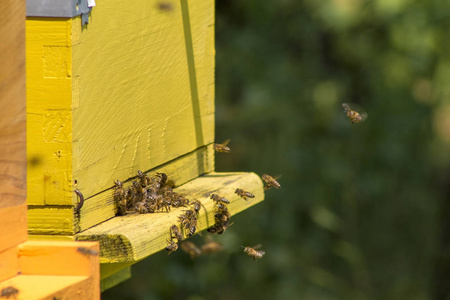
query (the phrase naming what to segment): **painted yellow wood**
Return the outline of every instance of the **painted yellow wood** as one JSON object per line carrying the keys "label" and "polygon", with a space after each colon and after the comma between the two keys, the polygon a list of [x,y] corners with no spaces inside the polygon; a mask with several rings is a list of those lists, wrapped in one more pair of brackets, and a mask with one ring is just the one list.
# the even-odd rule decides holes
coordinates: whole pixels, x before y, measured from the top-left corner
{"label": "painted yellow wood", "polygon": [[89,24],[80,32],[80,17],[73,20],[73,157],[73,179],[77,180],[80,191],[89,196],[112,187],[112,181],[118,178],[129,178],[135,176],[137,170],[149,170],[214,141],[214,0],[194,1],[173,1],[173,11],[161,11],[158,7],[159,0],[130,0],[125,3],[121,0],[97,0]]}
{"label": "painted yellow wood", "polygon": [[28,236],[28,240],[33,241],[46,241],[44,240],[53,241],[74,241],[75,239],[73,235],[37,235],[29,234]]}
{"label": "painted yellow wood", "polygon": [[[161,11],[158,7],[159,0],[130,0],[125,7],[120,0],[99,0],[90,14],[90,21],[87,26],[81,27],[81,18],[28,18],[26,22],[27,94],[27,133],[29,229],[32,234],[72,234],[112,217],[111,205],[83,208],[80,223],[73,210],[78,200],[73,190],[78,189],[88,198],[112,188],[114,180],[133,178],[138,170],[144,171],[158,168],[177,158],[202,149],[214,141],[214,0],[173,2],[173,10]],[[208,160],[208,168],[190,166],[187,171],[181,171],[180,182],[185,182],[213,169],[212,156],[208,155],[196,161]]]}
{"label": "painted yellow wood", "polygon": [[127,267],[122,269],[116,272],[110,276],[104,279],[101,279],[100,284],[100,291],[102,292],[117,285],[118,284],[126,280],[131,278],[131,267],[129,266]]}
{"label": "painted yellow wood", "polygon": [[75,233],[74,226],[74,209],[70,206],[60,206],[62,207],[54,206],[49,207],[37,206],[28,206],[28,232],[31,234],[60,235],[71,235]]}
{"label": "painted yellow wood", "polygon": [[27,126],[27,155],[28,159],[27,174],[27,200],[29,205],[51,205],[55,204],[72,205],[72,192],[71,188],[72,172],[72,115],[71,111],[72,99],[72,62],[71,57],[72,48],[70,35],[72,23],[70,19],[50,18],[28,18],[26,22],[26,60]]}
{"label": "painted yellow wood", "polygon": [[[178,186],[183,184],[189,180],[196,177],[200,174],[208,173],[214,170],[214,151],[212,145],[198,149],[154,169],[149,172],[149,176],[153,176],[157,173],[166,173],[169,177]],[[81,215],[77,232],[85,230],[115,216],[116,212],[116,208],[113,197],[113,189],[110,189],[85,200],[85,203],[81,209],[80,214]],[[124,183],[125,189],[132,184],[132,180]],[[115,178],[120,180],[122,178]]]}
{"label": "painted yellow wood", "polygon": [[[134,214],[114,218],[76,235],[76,240],[100,241],[100,263],[117,263],[136,262],[166,247],[170,234],[171,225],[177,224],[177,218],[187,208],[173,208],[170,213]],[[197,178],[175,189],[178,193],[185,195],[188,199],[201,201],[202,207],[198,221],[198,231],[203,230],[214,224],[214,203],[209,197],[212,193],[216,193],[227,198],[231,202],[228,206],[229,211],[233,215],[263,200],[264,196],[263,184],[259,176],[253,173],[217,173],[213,172]],[[255,198],[245,201],[234,193],[237,188],[242,188],[254,194]]]}

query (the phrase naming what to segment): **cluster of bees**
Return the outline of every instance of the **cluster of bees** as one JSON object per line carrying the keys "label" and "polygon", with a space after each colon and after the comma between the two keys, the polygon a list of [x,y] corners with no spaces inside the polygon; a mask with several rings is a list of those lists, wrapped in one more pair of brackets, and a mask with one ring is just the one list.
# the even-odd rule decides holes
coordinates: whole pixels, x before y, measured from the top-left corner
{"label": "cluster of bees", "polygon": [[[197,200],[191,201],[184,196],[173,191],[174,184],[165,173],[157,173],[155,177],[150,177],[138,170],[137,178],[129,188],[125,189],[122,182],[119,180],[114,181],[114,199],[118,209],[118,215],[124,215],[130,212],[137,212],[141,214],[161,212],[170,212],[171,207],[187,207],[178,217],[178,221],[179,225],[172,225],[169,229],[170,237],[166,240],[168,245],[164,248],[169,254],[178,250],[180,242],[182,250],[189,254],[193,258],[206,254],[213,253],[221,250],[223,246],[216,242],[210,242],[203,245],[200,248],[191,242],[185,240],[182,244],[183,239],[192,236],[196,233],[199,214],[202,206],[201,202]],[[214,203],[214,224],[206,230],[212,234],[222,234],[234,223],[230,223],[231,215],[227,207],[230,202],[227,198],[216,194],[211,194],[210,198]],[[255,260],[262,258],[265,252],[261,250],[257,250],[260,245],[253,247],[244,247],[244,252]],[[267,174],[263,174],[262,179],[265,183],[265,190],[272,188],[281,189],[280,185],[274,178]],[[231,149],[227,145],[230,139],[221,144],[214,143],[214,151],[224,153],[230,153]],[[254,198],[255,196],[249,192],[239,188],[234,192],[243,199]]]}
{"label": "cluster of bees", "polygon": [[168,179],[167,175],[163,173],[159,173],[154,177],[150,178],[145,174],[138,170],[138,181],[133,181],[132,185],[127,189],[124,189],[123,184],[120,180],[115,180],[114,199],[118,209],[118,215],[124,215],[128,212],[132,211],[136,211],[142,214],[164,211],[169,212],[171,207],[189,206],[189,200],[183,196],[173,191],[173,182]]}

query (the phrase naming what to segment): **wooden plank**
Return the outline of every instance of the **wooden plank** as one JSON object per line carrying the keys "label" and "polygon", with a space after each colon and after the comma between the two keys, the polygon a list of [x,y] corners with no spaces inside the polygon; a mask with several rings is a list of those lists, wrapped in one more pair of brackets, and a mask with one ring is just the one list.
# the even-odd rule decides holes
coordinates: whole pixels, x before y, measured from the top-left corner
{"label": "wooden plank", "polygon": [[[7,207],[0,207],[0,252],[10,248],[16,246],[27,239],[27,206],[24,200],[21,204]],[[0,197],[0,202],[4,201]]]}
{"label": "wooden plank", "polygon": [[[76,235],[76,240],[100,241],[100,263],[117,263],[136,262],[166,247],[166,239],[170,237],[169,229],[171,225],[177,224],[177,217],[187,208],[173,208],[170,213],[138,214],[132,214],[114,218]],[[253,173],[211,173],[195,179],[176,189],[176,192],[183,194],[189,199],[198,199],[203,204],[198,221],[198,231],[203,230],[214,224],[214,202],[208,198],[213,192],[225,197],[231,202],[228,206],[229,211],[233,215],[263,200],[264,196],[263,184],[259,176]],[[237,188],[242,188],[254,194],[255,198],[245,201],[234,193]]]}
{"label": "wooden plank", "polygon": [[[99,276],[99,264],[98,259],[99,247],[98,243],[84,243],[72,241],[65,242],[57,241],[28,241],[19,245],[18,253],[21,272],[24,275],[46,275],[93,276]],[[78,249],[82,248],[87,251],[82,252]]]}
{"label": "wooden plank", "polygon": [[19,275],[0,283],[0,289],[12,286],[20,291],[15,298],[11,297],[10,299],[19,300],[44,300],[67,299],[100,299],[100,294],[96,294],[95,284],[86,276],[56,276],[24,275]]}
{"label": "wooden plank", "polygon": [[28,211],[28,230],[30,234],[62,235],[71,235],[75,233],[74,224],[74,210],[72,206],[29,206]]}
{"label": "wooden plank", "polygon": [[102,292],[113,287],[122,282],[131,278],[131,267],[129,266],[125,268],[124,268],[110,276],[106,278],[101,280],[100,284],[100,288],[101,292]]}
{"label": "wooden plank", "polygon": [[17,255],[17,246],[12,247],[12,248],[5,250],[0,253],[0,282],[10,278],[17,275],[19,272],[19,263]]}
{"label": "wooden plank", "polygon": [[[169,177],[177,186],[181,185],[194,178],[214,170],[214,151],[212,145],[198,149],[154,169],[149,172],[149,176],[152,176],[159,172],[166,173]],[[114,217],[116,213],[116,209],[113,198],[113,190],[112,187],[108,190],[92,197],[87,197],[81,211],[78,232],[83,231],[104,221]],[[132,180],[124,183],[125,188],[132,184]],[[122,178],[113,178],[115,180]]]}
{"label": "wooden plank", "polygon": [[30,205],[72,205],[72,100],[72,44],[70,35],[72,23],[70,19],[64,18],[27,18],[26,22],[27,96],[27,140],[28,172],[27,181],[28,189],[27,200]]}
{"label": "wooden plank", "polygon": [[[188,14],[191,22],[186,23],[184,13],[179,2],[173,1],[174,10],[166,12],[158,9],[157,0],[129,0],[125,8],[121,0],[98,0],[97,5],[91,14],[92,20],[86,28],[81,30],[80,18],[75,18],[72,25],[73,48],[73,179],[78,181],[78,189],[88,196],[109,189],[114,178],[133,178],[138,170],[149,170],[214,141],[214,0],[189,1]],[[192,49],[186,49],[186,39],[192,40]],[[190,27],[190,36],[186,36],[185,25]],[[191,71],[192,67],[195,71],[195,79]]]}
{"label": "wooden plank", "polygon": [[21,205],[26,201],[26,153],[25,122],[26,118],[25,111],[25,26],[23,21],[25,17],[25,1],[10,0],[0,1],[0,17],[2,21],[0,29],[0,122],[0,208]]}

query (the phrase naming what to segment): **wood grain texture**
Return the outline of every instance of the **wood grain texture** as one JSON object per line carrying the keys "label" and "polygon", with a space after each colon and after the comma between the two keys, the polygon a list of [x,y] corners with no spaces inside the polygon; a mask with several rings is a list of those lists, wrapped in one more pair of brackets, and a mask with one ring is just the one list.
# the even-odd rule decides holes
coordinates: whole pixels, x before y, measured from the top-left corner
{"label": "wood grain texture", "polygon": [[29,206],[28,211],[28,232],[31,234],[60,235],[72,235],[75,233],[74,216],[74,211],[72,206]]}
{"label": "wood grain texture", "polygon": [[[0,207],[0,252],[1,252],[10,248],[16,246],[27,239],[27,206],[25,202],[21,203],[23,204],[6,207]],[[0,198],[0,203],[2,200]]]}
{"label": "wood grain texture", "polygon": [[[117,263],[136,262],[166,247],[170,234],[170,226],[176,224],[178,216],[187,208],[172,209],[170,213],[138,214],[131,214],[120,217],[116,217],[92,228],[76,235],[77,240],[100,241],[100,263]],[[214,225],[214,202],[208,198],[213,192],[225,197],[231,202],[228,206],[229,211],[233,215],[263,200],[264,196],[263,184],[259,176],[253,173],[211,173],[195,179],[176,189],[178,193],[185,195],[189,200],[198,199],[203,204],[198,221],[198,232]],[[234,193],[237,188],[242,188],[254,194],[255,198],[245,201]]]}
{"label": "wood grain texture", "polygon": [[0,253],[0,282],[10,278],[17,275],[18,274],[20,269],[19,266],[19,262],[17,253],[18,251],[16,246],[13,247],[8,249],[1,252]]}
{"label": "wood grain texture", "polygon": [[[26,127],[25,100],[25,1],[23,0],[5,0],[0,2],[0,19],[2,20],[0,27],[0,138],[0,208],[9,206],[20,205],[26,201],[26,140],[25,131]],[[0,237],[0,245],[2,241]]]}
{"label": "wood grain texture", "polygon": [[[92,195],[111,187],[111,183],[114,179],[135,177],[137,170],[149,170],[205,145],[212,143],[214,136],[214,0],[190,1],[184,11],[179,2],[173,1],[173,11],[162,11],[158,9],[156,0],[130,0],[125,6],[121,0],[98,0],[88,25],[81,30],[80,18],[75,19],[72,29],[73,45],[73,179],[78,181],[78,188],[88,195]],[[187,41],[191,41],[187,49]]]}
{"label": "wood grain texture", "polygon": [[54,18],[28,18],[26,22],[27,96],[27,154],[28,158],[27,195],[27,201],[29,205],[71,205],[73,200],[71,183],[72,179],[72,114],[71,110],[72,100],[72,48],[70,35],[72,23],[70,19]]}
{"label": "wood grain texture", "polygon": [[[148,175],[153,177],[157,173],[166,173],[177,187],[196,177],[202,174],[210,172],[214,170],[214,151],[211,145],[196,150],[149,171]],[[113,197],[113,189],[112,186],[109,190],[85,199],[85,203],[81,209],[79,221],[76,231],[78,232],[83,231],[111,218],[118,212]],[[124,187],[128,188],[136,178],[132,178],[124,183]],[[115,178],[115,180],[120,179],[122,178]]]}

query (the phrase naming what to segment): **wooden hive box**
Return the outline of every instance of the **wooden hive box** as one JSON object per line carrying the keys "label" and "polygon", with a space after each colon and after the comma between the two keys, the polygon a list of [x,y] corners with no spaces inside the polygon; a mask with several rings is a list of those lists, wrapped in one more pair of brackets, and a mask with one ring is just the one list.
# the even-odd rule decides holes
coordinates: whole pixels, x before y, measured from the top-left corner
{"label": "wooden hive box", "polygon": [[[129,185],[139,170],[152,175],[163,171],[174,181],[179,191],[202,202],[205,213],[199,217],[199,231],[214,223],[213,204],[208,198],[212,192],[223,193],[231,200],[230,211],[233,215],[264,199],[261,179],[254,173],[214,173],[214,69],[215,65],[214,32],[214,0],[157,1],[153,0],[96,0],[93,8],[91,0],[28,0],[26,27],[27,115],[27,173],[28,223],[29,233],[36,239],[74,239],[100,242],[101,278],[106,279],[121,270],[125,270],[121,277],[129,276],[128,266],[165,247],[170,225],[177,222],[177,209],[167,214],[129,215],[115,218],[117,207],[113,198],[113,182],[118,179]],[[255,198],[246,202],[234,195],[234,189],[242,187],[255,194]],[[80,191],[85,200],[80,210],[76,209],[79,199],[74,190]]]}

